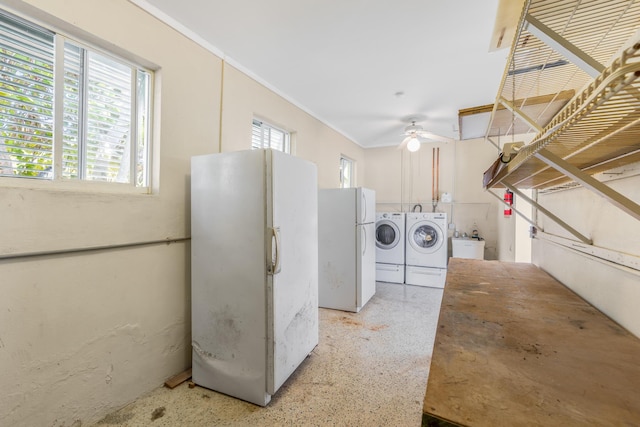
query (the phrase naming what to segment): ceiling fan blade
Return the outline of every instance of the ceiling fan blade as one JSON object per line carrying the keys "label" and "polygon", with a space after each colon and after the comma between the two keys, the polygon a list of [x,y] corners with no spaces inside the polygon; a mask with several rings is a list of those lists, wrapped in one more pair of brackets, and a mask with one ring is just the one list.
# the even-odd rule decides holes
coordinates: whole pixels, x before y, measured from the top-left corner
{"label": "ceiling fan blade", "polygon": [[399,150],[403,150],[407,145],[409,141],[412,137],[411,135],[409,136],[408,136],[398,145],[397,149]]}
{"label": "ceiling fan blade", "polygon": [[421,137],[432,140],[446,143],[453,142],[454,142],[454,139],[447,137],[435,134],[431,132],[425,131],[421,131],[417,134]]}

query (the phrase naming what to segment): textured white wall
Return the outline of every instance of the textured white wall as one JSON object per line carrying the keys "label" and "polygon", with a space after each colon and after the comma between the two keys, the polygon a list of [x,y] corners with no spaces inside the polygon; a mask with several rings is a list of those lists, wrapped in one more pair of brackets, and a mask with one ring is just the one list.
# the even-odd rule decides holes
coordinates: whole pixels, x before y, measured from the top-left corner
{"label": "textured white wall", "polygon": [[0,426],[69,426],[78,421],[84,425],[109,411],[122,406],[161,384],[167,378],[190,367],[190,311],[188,241],[176,244],[105,251],[0,262],[0,273],[2,277],[0,305],[0,377],[6,389],[0,402]]}
{"label": "textured white wall", "polygon": [[[538,239],[534,239],[532,262],[542,268],[631,332],[640,337],[640,312],[637,307],[640,300],[640,271],[627,268],[586,255],[577,253],[571,249],[563,247]],[[594,246],[609,249],[640,258],[640,222],[590,191],[580,187],[539,196],[539,203],[584,235],[591,238]],[[640,204],[640,163],[613,171],[622,175],[602,175],[602,179],[621,177],[607,183],[612,188]],[[575,239],[568,233],[547,218],[541,216],[541,222],[545,232],[563,237]]]}
{"label": "textured white wall", "polygon": [[640,315],[637,304],[640,300],[640,272],[636,270],[621,268],[612,263],[606,262],[539,239],[534,239],[533,252],[533,262],[615,321],[635,335],[640,337]]}

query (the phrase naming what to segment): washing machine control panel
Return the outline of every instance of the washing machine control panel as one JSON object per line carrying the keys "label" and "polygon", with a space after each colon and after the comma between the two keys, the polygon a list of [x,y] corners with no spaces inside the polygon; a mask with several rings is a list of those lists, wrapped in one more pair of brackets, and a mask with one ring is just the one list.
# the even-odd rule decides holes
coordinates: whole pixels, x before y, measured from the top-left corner
{"label": "washing machine control panel", "polygon": [[392,218],[397,219],[402,217],[402,214],[400,213],[384,213],[380,216],[385,219],[388,219]]}
{"label": "washing machine control panel", "polygon": [[445,221],[446,217],[445,213],[423,213],[425,214],[421,214],[422,218],[430,220],[437,220],[441,219]]}

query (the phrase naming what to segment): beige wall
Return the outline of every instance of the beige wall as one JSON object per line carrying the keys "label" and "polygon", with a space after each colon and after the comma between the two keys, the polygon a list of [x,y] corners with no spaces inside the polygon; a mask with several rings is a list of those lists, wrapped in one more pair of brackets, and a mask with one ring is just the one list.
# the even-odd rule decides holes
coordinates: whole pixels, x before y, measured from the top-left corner
{"label": "beige wall", "polygon": [[[364,150],[271,91],[234,69],[225,65],[223,86],[223,61],[127,1],[47,0],[5,1],[2,7],[61,29],[65,33],[128,56],[156,69],[156,122],[154,130],[153,194],[123,193],[89,183],[63,185],[22,180],[0,179],[0,324],[0,376],[4,390],[0,403],[0,426],[56,426],[87,425],[163,383],[169,377],[191,366],[190,328],[190,156],[232,150],[248,148],[253,114],[295,132],[295,154],[316,162],[321,187],[338,187],[338,161],[341,153],[357,160],[358,182],[364,181]],[[170,239],[178,242],[169,244],[140,244]],[[105,249],[86,252],[77,250],[101,246]],[[52,251],[57,254],[28,256]]]}
{"label": "beige wall", "polygon": [[339,188],[339,161],[341,155],[345,155],[356,162],[356,185],[362,185],[365,170],[363,149],[307,113],[230,65],[225,64],[224,70],[222,132],[222,152],[250,149],[252,118],[257,117],[292,133],[292,153],[297,156],[314,162],[318,167],[318,182],[320,188]]}
{"label": "beige wall", "polygon": [[[508,240],[513,238],[513,233],[509,234],[505,222],[510,223],[511,220],[504,220],[498,201],[484,190],[482,184],[482,174],[495,158],[497,153],[494,147],[480,139],[447,143],[423,143],[420,150],[415,153],[410,153],[406,150],[401,151],[394,147],[375,148],[366,150],[367,172],[365,176],[367,186],[376,190],[378,211],[410,211],[419,203],[425,213],[433,210],[432,193],[434,155],[433,148],[440,148],[439,185],[439,196],[446,192],[452,196],[453,203],[439,202],[435,210],[448,213],[449,221],[460,233],[466,232],[470,235],[475,225],[485,240],[485,259],[511,260],[508,253],[503,255],[498,253],[500,239]],[[453,234],[454,229],[449,229],[449,237]]]}
{"label": "beige wall", "polygon": [[365,150],[365,160],[367,167],[364,178],[366,187],[376,190],[376,201],[378,205],[378,210],[401,211],[400,205],[401,201],[403,162],[403,152],[392,147],[384,147],[382,148],[374,148]]}
{"label": "beige wall", "polygon": [[[219,90],[220,60],[152,18],[126,1],[97,2],[75,1],[34,1],[30,3],[42,8],[36,10],[21,2],[7,2],[46,22],[54,22],[66,32],[79,37],[100,39],[101,47],[111,48],[112,44],[158,68],[157,79],[158,120],[154,132],[155,179],[153,195],[113,193],[96,184],[84,183],[74,186],[53,185],[22,180],[5,179],[0,184],[2,195],[0,199],[8,208],[2,211],[3,219],[0,223],[0,253],[19,253],[107,245],[188,236],[188,173],[191,155],[213,151],[217,147],[219,104]],[[153,37],[140,37],[139,27],[153,33]],[[193,120],[193,111],[200,112],[202,120]],[[120,22],[120,28],[114,29],[113,20]]]}

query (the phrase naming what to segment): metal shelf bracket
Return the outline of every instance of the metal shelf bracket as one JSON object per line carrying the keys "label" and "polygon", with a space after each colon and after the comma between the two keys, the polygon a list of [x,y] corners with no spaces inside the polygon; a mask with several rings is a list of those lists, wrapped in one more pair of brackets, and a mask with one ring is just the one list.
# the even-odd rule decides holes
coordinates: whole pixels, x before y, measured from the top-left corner
{"label": "metal shelf bracket", "polygon": [[593,78],[598,77],[604,71],[605,67],[574,45],[539,21],[528,13],[525,18],[527,23],[526,30],[577,66]]}
{"label": "metal shelf bracket", "polygon": [[533,155],[548,165],[568,176],[586,188],[594,192],[636,219],[640,221],[640,205],[612,189],[608,186],[597,180],[549,151],[545,149],[541,149]]}
{"label": "metal shelf bracket", "polygon": [[589,245],[593,243],[592,239],[585,236],[570,226],[554,214],[530,198],[513,186],[505,183],[502,183],[517,196],[525,200],[557,224],[559,225],[582,242]]}

